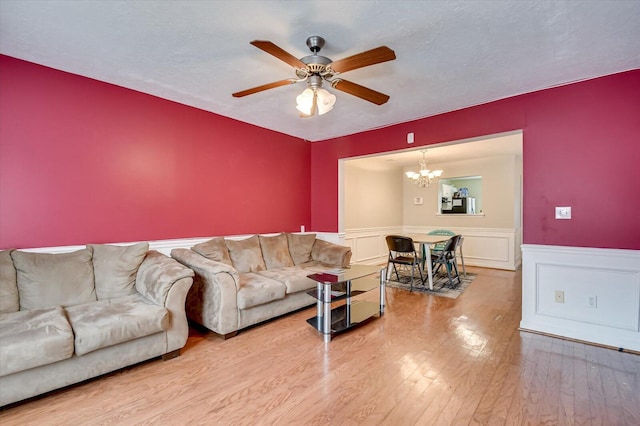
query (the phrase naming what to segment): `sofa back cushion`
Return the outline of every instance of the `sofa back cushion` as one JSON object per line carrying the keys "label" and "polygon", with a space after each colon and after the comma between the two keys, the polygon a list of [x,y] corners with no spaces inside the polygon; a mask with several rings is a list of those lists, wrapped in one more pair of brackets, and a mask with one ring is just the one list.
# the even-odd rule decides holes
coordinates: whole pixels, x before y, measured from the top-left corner
{"label": "sofa back cushion", "polygon": [[312,248],[312,260],[320,262],[327,265],[332,265],[344,267],[348,267],[349,266],[352,253],[350,247],[342,246],[318,239],[317,239]]}
{"label": "sofa back cushion", "polygon": [[105,245],[87,245],[87,249],[92,253],[92,259],[95,281],[95,288],[98,301],[99,300],[111,299],[129,295],[136,293],[135,285],[136,275],[141,263],[144,259],[149,248],[149,244],[146,242],[136,244],[127,246]]}
{"label": "sofa back cushion", "polygon": [[243,240],[226,240],[225,242],[228,248],[233,267],[242,273],[262,271],[266,269],[262,253],[258,236],[255,235],[251,237]]}
{"label": "sofa back cushion", "polygon": [[72,306],[97,300],[94,283],[94,277],[91,252],[87,248],[70,253],[50,254],[15,251],[10,253],[17,273],[17,283],[19,296],[20,310],[42,309],[55,306]]}
{"label": "sofa back cushion", "polygon": [[0,251],[0,314],[5,313],[15,312],[19,310],[19,298],[18,294],[16,273],[11,256],[11,250]]}
{"label": "sofa back cushion", "polygon": [[280,234],[276,236],[264,236],[260,235],[259,238],[262,253],[267,270],[284,267],[289,267],[294,266],[294,264],[288,248],[288,240],[286,234]]}
{"label": "sofa back cushion", "polygon": [[295,234],[287,233],[288,244],[289,246],[289,251],[295,265],[299,265],[311,261],[311,257],[312,249],[316,239],[316,234]]}
{"label": "sofa back cushion", "polygon": [[217,237],[210,240],[193,246],[192,250],[211,260],[222,262],[230,266],[233,266],[224,238],[220,237]]}

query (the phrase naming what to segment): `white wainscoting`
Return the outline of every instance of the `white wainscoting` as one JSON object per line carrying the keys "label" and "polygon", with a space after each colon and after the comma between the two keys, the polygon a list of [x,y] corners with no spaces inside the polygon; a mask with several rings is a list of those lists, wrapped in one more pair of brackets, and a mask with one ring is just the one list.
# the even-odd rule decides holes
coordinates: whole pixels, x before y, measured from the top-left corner
{"label": "white wainscoting", "polygon": [[[522,319],[520,325],[522,329],[545,333],[614,347],[640,351],[640,251],[608,249],[531,245],[522,245],[523,267]],[[556,302],[555,293],[563,291],[564,303]],[[595,306],[590,306],[589,300],[595,300]]]}
{"label": "white wainscoting", "polygon": [[352,263],[369,264],[377,264],[386,262],[388,255],[388,250],[385,238],[388,235],[403,233],[403,227],[379,227],[375,228],[350,229],[345,232],[344,244],[350,247],[352,251]]}
{"label": "white wainscoting", "polygon": [[[520,249],[516,242],[520,243],[519,230],[513,229],[457,228],[446,228],[464,236],[463,253],[465,265],[511,270],[515,270],[520,266],[521,260]],[[395,234],[427,233],[438,228],[419,226],[411,226],[407,227],[386,227],[359,229],[348,229],[345,233],[345,244],[351,247],[353,253],[352,262],[357,263],[371,264],[385,262],[388,255],[388,251],[385,239],[386,235]]]}
{"label": "white wainscoting", "polygon": [[[490,228],[446,227],[457,234],[463,235],[464,239],[462,248],[465,264],[466,265],[509,270],[516,270],[521,265],[521,257],[519,245],[515,243],[520,241],[520,229]],[[404,226],[404,233],[426,233],[439,228],[421,226]]]}

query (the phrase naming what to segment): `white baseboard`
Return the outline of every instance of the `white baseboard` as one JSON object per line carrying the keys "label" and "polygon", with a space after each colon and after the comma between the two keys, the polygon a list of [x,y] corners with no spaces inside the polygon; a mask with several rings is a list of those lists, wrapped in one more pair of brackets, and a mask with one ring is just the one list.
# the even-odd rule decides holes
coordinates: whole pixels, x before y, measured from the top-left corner
{"label": "white baseboard", "polygon": [[[522,312],[521,328],[614,347],[640,351],[640,251],[534,245],[523,245]],[[556,292],[561,292],[563,302],[556,301]]]}

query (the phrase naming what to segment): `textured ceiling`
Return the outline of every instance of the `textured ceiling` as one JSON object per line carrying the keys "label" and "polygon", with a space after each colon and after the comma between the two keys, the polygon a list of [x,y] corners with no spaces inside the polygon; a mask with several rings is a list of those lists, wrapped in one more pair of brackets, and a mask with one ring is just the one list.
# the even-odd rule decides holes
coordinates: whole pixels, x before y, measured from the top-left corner
{"label": "textured ceiling", "polygon": [[[640,67],[640,1],[303,1],[54,1],[0,0],[0,53],[151,94],[307,140],[316,141],[399,123],[527,92]],[[248,44],[252,39],[269,40],[298,58],[310,54],[304,42],[309,35],[320,35],[327,40],[321,54],[335,60],[385,44],[395,51],[397,60],[345,73],[343,78],[390,95],[390,101],[380,107],[331,88],[338,98],[335,108],[326,115],[301,120],[295,108],[295,98],[305,87],[303,83],[281,87],[242,98],[233,98],[230,93],[294,76],[292,67]]]}

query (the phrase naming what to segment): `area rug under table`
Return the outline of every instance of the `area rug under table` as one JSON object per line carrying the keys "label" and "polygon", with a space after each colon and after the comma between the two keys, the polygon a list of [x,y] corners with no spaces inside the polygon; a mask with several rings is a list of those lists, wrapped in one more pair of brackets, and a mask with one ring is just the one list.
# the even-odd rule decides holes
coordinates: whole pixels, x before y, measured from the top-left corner
{"label": "area rug under table", "polygon": [[[446,274],[437,273],[433,278],[433,290],[429,290],[428,279],[423,285],[419,277],[414,277],[413,292],[418,293],[423,293],[455,299],[466,289],[475,278],[477,274],[473,273],[467,273],[466,276],[462,273],[460,275],[460,284],[457,279],[453,279],[454,288],[450,288],[449,280]],[[387,287],[396,288],[409,291],[410,287],[411,276],[400,274],[400,281],[396,281],[396,276],[394,272],[392,278],[386,282]]]}

